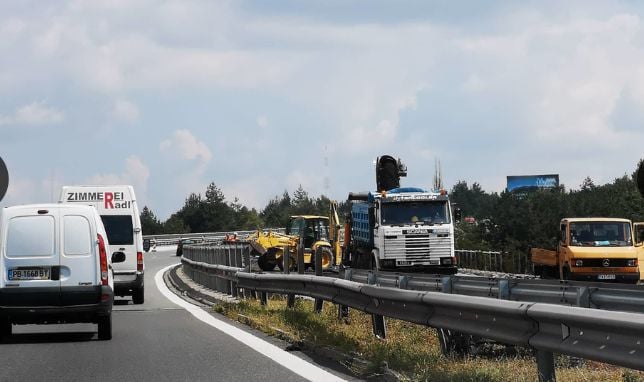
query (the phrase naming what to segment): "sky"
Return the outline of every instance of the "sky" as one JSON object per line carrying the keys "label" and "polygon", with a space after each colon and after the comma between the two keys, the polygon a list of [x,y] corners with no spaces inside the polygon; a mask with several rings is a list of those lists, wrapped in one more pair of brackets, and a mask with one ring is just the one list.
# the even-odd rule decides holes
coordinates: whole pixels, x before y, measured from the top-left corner
{"label": "sky", "polygon": [[351,0],[217,1],[129,0],[13,1],[0,1],[0,155],[10,171],[9,189],[0,206],[57,200],[62,184],[133,184],[141,205],[148,205],[161,220],[180,209],[189,192],[202,193],[212,181],[232,200],[260,210],[272,198],[302,186],[313,198],[323,194],[341,201],[351,192],[375,189],[374,159],[384,153],[401,158],[409,167],[403,185],[431,188],[436,159],[441,162],[443,182],[450,189],[457,181],[477,182],[488,192],[502,192],[508,175],[557,174],[568,189],[577,189],[587,176],[600,185],[634,171],[644,149],[644,3],[633,1],[417,1]]}

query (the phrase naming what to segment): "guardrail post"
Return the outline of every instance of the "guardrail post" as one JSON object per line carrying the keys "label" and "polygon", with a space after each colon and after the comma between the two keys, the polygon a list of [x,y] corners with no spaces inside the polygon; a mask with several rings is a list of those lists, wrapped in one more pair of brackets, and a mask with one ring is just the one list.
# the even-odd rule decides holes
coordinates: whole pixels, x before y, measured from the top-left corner
{"label": "guardrail post", "polygon": [[[283,260],[283,270],[284,274],[290,274],[290,250],[289,246],[284,246],[283,249],[282,262]],[[293,294],[287,294],[287,308],[294,308],[295,304],[295,295]]]}
{"label": "guardrail post", "polygon": [[[234,259],[232,251],[232,245],[227,245],[227,256],[225,257],[226,263],[225,265],[230,266],[234,265]],[[226,280],[226,283],[225,283],[227,291],[226,291],[228,295],[233,295],[233,291],[234,287],[233,282],[230,280]]]}
{"label": "guardrail post", "polygon": [[298,244],[297,251],[297,264],[298,274],[303,274],[305,273],[304,252],[304,244],[302,239],[300,239]]}
{"label": "guardrail post", "polygon": [[[244,270],[244,272],[250,273],[251,271],[251,258],[250,253],[251,253],[249,245],[245,245],[247,246],[242,247],[242,258]],[[249,291],[245,289],[242,289],[244,299],[252,298],[256,298],[256,296],[253,291]]]}
{"label": "guardrail post", "polygon": [[510,291],[509,280],[507,279],[499,279],[498,282],[498,299],[502,299],[507,300],[510,298]]}
{"label": "guardrail post", "polygon": [[453,290],[452,283],[452,279],[450,276],[446,276],[442,278],[442,288],[441,292],[451,294]]}
{"label": "guardrail post", "polygon": [[537,350],[536,353],[538,372],[539,382],[555,382],[556,380],[555,368],[554,357],[553,353],[541,350]]}
{"label": "guardrail post", "polygon": [[[348,320],[349,318],[349,307],[345,305],[338,305],[338,320]],[[352,277],[352,269],[348,268],[344,268],[344,279],[350,281]]]}
{"label": "guardrail post", "polygon": [[[315,276],[323,276],[322,263],[322,248],[318,247],[314,253],[315,257],[314,262],[315,260]],[[322,312],[324,300],[322,299],[316,298],[314,304],[314,310],[318,315]]]}
{"label": "guardrail post", "polygon": [[398,276],[397,279],[397,284],[399,289],[407,289],[408,285],[409,277],[407,276]]}
{"label": "guardrail post", "polygon": [[[214,264],[221,264],[221,260],[222,256],[223,248],[218,246],[219,247],[213,247],[212,251],[213,263]],[[212,288],[218,291],[218,292],[222,292],[221,281],[217,273],[214,273],[213,277],[214,279],[214,288]]]}
{"label": "guardrail post", "polygon": [[577,289],[577,306],[580,307],[589,308],[590,306],[590,297],[589,288],[586,286],[579,286]]}
{"label": "guardrail post", "polygon": [[[372,324],[373,332],[375,336],[381,339],[386,339],[386,322],[384,317],[380,315],[372,314]],[[375,273],[370,272],[368,276],[368,285],[377,285],[377,278]]]}
{"label": "guardrail post", "polygon": [[267,304],[267,292],[260,292],[260,303],[262,306],[266,306]]}

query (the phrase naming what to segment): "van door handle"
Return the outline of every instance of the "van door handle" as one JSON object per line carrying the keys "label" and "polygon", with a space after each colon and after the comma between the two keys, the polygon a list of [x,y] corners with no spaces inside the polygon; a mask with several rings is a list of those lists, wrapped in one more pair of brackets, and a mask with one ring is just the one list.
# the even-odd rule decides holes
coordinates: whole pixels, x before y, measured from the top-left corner
{"label": "van door handle", "polygon": [[56,281],[60,280],[60,266],[52,266],[51,271],[51,280]]}

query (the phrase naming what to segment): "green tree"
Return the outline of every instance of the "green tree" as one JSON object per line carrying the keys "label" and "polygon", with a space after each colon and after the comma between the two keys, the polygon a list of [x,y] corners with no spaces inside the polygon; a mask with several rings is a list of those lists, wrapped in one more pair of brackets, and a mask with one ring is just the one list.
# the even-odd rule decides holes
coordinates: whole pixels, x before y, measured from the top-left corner
{"label": "green tree", "polygon": [[163,226],[159,220],[151,210],[145,205],[140,215],[140,217],[143,235],[148,235],[161,234],[163,231]]}
{"label": "green tree", "polygon": [[190,232],[189,228],[187,227],[177,213],[170,216],[163,224],[163,233],[169,234],[186,233]]}

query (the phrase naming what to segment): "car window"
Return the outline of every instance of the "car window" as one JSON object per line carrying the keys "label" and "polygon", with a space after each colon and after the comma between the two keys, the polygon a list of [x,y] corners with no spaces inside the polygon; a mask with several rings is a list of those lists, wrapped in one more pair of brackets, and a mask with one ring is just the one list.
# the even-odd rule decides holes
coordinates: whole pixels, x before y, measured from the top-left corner
{"label": "car window", "polygon": [[89,221],[83,216],[68,215],[63,217],[64,227],[64,239],[63,252],[65,255],[78,256],[89,255],[91,251],[91,234]]}
{"label": "car window", "polygon": [[55,239],[55,221],[53,216],[24,216],[12,218],[9,222],[7,237],[6,252],[6,257],[48,257],[54,255]]}

